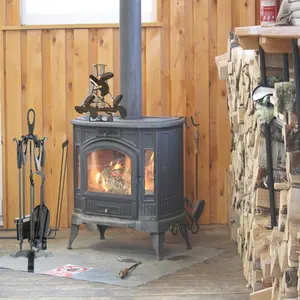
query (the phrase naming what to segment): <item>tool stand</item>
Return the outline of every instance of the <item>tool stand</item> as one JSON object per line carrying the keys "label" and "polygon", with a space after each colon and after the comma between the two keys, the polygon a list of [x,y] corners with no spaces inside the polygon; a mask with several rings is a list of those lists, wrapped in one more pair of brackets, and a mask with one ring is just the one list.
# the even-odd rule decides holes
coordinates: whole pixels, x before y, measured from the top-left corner
{"label": "tool stand", "polygon": [[[272,150],[272,145],[271,126],[275,119],[274,117],[270,122],[265,122],[263,131],[266,141],[267,166],[268,176],[268,184],[270,206],[271,214],[271,229],[278,225],[277,224],[275,202],[275,195],[273,175]],[[294,78],[296,90],[296,111],[297,115],[298,127],[300,123],[300,60],[299,53],[298,40],[293,37],[292,42],[292,51],[294,74]],[[261,83],[259,84],[263,87],[268,87],[268,81],[265,64],[265,52],[259,42],[259,50]],[[283,76],[283,80],[286,82],[290,81],[289,66],[289,61],[287,53],[282,53]]]}
{"label": "tool stand", "polygon": [[[46,138],[39,139],[34,133],[35,117],[35,113],[33,109],[30,109],[27,114],[28,134],[21,137],[21,140],[15,138],[14,140],[17,146],[17,165],[19,177],[19,217],[14,219],[17,229],[17,239],[19,242],[19,250],[15,253],[11,254],[11,258],[24,257],[28,258],[28,272],[34,272],[34,259],[38,257],[45,257],[52,256],[52,253],[46,251],[47,247],[47,232],[49,224],[50,216],[48,208],[44,205],[44,190],[45,176],[43,171],[45,163],[45,144]],[[25,178],[26,174],[25,169],[28,153],[28,144],[29,146],[30,174],[29,173],[30,185],[30,213],[26,215],[25,213],[26,207],[26,201],[25,197],[26,193]],[[34,177],[35,173],[43,178],[40,190],[40,204],[35,208]],[[23,243],[24,239],[28,239],[30,248],[26,250],[23,249]],[[33,119],[30,123],[30,114],[33,113]],[[33,161],[34,163],[34,170],[33,167]]]}

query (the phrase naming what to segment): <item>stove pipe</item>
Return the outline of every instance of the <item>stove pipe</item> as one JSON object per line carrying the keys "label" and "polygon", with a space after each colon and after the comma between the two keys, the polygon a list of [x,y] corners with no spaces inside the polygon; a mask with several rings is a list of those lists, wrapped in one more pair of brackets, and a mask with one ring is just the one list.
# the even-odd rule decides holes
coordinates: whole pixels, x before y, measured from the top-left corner
{"label": "stove pipe", "polygon": [[120,91],[123,96],[123,105],[127,110],[127,119],[142,119],[142,77],[141,54],[142,50],[141,39],[141,0],[120,0],[119,12],[120,58]]}

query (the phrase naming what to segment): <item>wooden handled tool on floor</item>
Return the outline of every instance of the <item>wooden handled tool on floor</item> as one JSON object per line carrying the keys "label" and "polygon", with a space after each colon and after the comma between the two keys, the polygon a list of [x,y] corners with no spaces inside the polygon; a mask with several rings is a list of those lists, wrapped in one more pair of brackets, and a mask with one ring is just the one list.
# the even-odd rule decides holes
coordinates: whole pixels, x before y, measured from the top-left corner
{"label": "wooden handled tool on floor", "polygon": [[127,277],[130,271],[131,271],[136,268],[140,263],[141,265],[141,261],[140,261],[136,263],[135,264],[128,268],[126,268],[120,271],[119,274],[121,279],[123,279]]}

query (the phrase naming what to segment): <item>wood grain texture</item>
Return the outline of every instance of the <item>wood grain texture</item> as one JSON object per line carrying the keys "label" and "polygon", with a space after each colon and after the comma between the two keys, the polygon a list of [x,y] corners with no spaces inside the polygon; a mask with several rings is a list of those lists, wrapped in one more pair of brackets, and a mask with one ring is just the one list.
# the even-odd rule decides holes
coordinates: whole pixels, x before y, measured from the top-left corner
{"label": "wood grain texture", "polygon": [[[195,59],[194,63],[195,99],[195,120],[199,125],[199,158],[198,167],[200,176],[198,184],[199,190],[199,198],[206,200],[206,207],[201,218],[201,222],[206,223],[210,223],[210,204],[209,185],[210,187],[209,178],[209,26],[208,22],[209,18],[209,3],[205,0],[194,2],[194,38],[195,42],[194,55]],[[201,22],[197,21],[199,20],[204,20]]]}
{"label": "wood grain texture", "polygon": [[[119,24],[118,23],[92,24],[82,24],[78,23],[80,24],[61,24],[39,25],[30,25],[14,26],[7,24],[8,25],[3,27],[3,30],[10,31],[17,31],[22,30],[20,31],[35,30],[54,30],[65,29],[63,30],[70,29],[90,29],[94,28],[98,29],[103,28],[119,28]],[[158,28],[163,26],[160,22],[150,23],[152,22],[148,23],[142,23],[142,27],[147,28],[158,27]],[[6,10],[9,12],[10,14],[10,10]],[[5,1],[9,1],[11,0],[7,0]]]}
{"label": "wood grain texture", "polygon": [[114,79],[114,91],[113,89],[114,95],[116,95],[120,94],[120,76],[119,72],[120,68],[120,56],[119,37],[119,29],[114,29],[113,32],[113,40],[114,46],[113,51],[114,59],[113,63],[114,67],[113,72],[115,74]]}
{"label": "wood grain texture", "polygon": [[16,157],[16,143],[12,141],[15,137],[19,139],[21,138],[22,130],[22,111],[19,107],[22,107],[21,98],[21,32],[12,32],[6,33],[5,50],[5,62],[6,76],[5,81],[6,89],[5,97],[6,135],[6,143],[5,148],[6,154],[5,158],[7,163],[5,179],[6,179],[7,187],[6,201],[5,211],[6,209],[7,227],[14,227],[13,218],[18,217],[18,188],[16,188],[18,180],[18,175]]}
{"label": "wood grain texture", "polygon": [[161,90],[162,106],[163,114],[166,116],[170,115],[171,111],[171,101],[170,97],[171,91],[170,68],[170,0],[161,0],[161,12],[162,10],[161,18],[163,25],[161,33],[161,39],[160,54],[162,58],[161,62],[162,86]]}
{"label": "wood grain texture", "polygon": [[[114,42],[113,29],[100,29],[98,32],[98,62],[95,63],[102,63],[106,65],[105,70],[108,72],[112,72],[113,69],[114,71],[114,58],[113,54]],[[111,91],[114,91],[114,81],[113,79],[109,81]]]}
{"label": "wood grain texture", "polygon": [[142,43],[142,82],[142,115],[145,116],[146,116],[146,110],[147,106],[146,97],[146,85],[147,79],[146,56],[146,49],[147,51],[146,42],[146,29],[142,29],[142,35],[141,39]]}
{"label": "wood grain texture", "polygon": [[[92,74],[93,74],[94,70],[93,66],[94,64],[98,64],[99,60],[98,50],[99,38],[98,34],[99,30],[97,29],[90,29],[89,32],[89,73]],[[73,32],[73,30],[68,30],[69,32]],[[73,41],[73,38],[72,39]]]}
{"label": "wood grain texture", "polygon": [[[171,116],[186,116],[186,93],[185,70],[185,28],[184,24],[185,4],[185,0],[177,0],[175,1],[170,1],[170,43],[172,43],[172,46],[170,46],[170,78],[171,82],[170,87]],[[186,160],[186,145],[184,142],[184,178],[186,178],[187,167]],[[184,182],[184,190],[185,196],[187,193],[187,179]],[[184,140],[186,140],[186,136],[187,132],[184,129]]]}
{"label": "wood grain texture", "polygon": [[218,188],[217,190],[218,182],[218,129],[217,124],[218,122],[217,117],[218,105],[217,100],[218,78],[218,74],[217,70],[215,66],[215,58],[217,55],[217,31],[218,27],[217,25],[218,21],[217,16],[217,5],[216,1],[212,0],[210,1],[209,18],[209,32],[210,30],[209,41],[210,45],[209,50],[209,194],[210,222],[217,222],[217,214],[216,214],[218,207]]}
{"label": "wood grain texture", "polygon": [[185,0],[170,1],[170,41],[172,42],[172,46],[170,48],[170,59],[171,99],[171,116],[186,116],[186,97],[185,68],[185,47],[184,43],[185,31],[184,22],[185,4]]}
{"label": "wood grain texture", "polygon": [[[68,152],[66,182],[66,190],[65,192],[67,195],[68,216],[70,216],[74,210],[74,176],[73,172],[74,166],[73,161],[74,157],[73,150],[73,127],[71,121],[77,114],[75,110],[69,108],[73,108],[75,106],[74,85],[74,79],[73,64],[74,56],[69,54],[66,58],[66,80],[67,88],[66,92],[67,112],[66,124],[67,128],[67,138],[69,142],[68,148]],[[66,53],[74,53],[74,32],[71,28],[66,31]],[[97,42],[93,53],[91,50],[93,43],[90,46],[90,68],[92,69],[91,65],[92,61],[91,57],[95,57],[97,54]],[[68,217],[68,226],[71,226],[71,219],[72,218]],[[96,31],[94,36],[98,36]],[[91,33],[90,36],[91,39]]]}
{"label": "wood grain texture", "polygon": [[2,0],[2,2],[6,1],[6,14],[7,12],[6,21],[6,25],[11,26],[20,26],[21,24],[21,0]]}
{"label": "wood grain texture", "polygon": [[[51,112],[48,116],[43,116],[47,119],[49,127],[48,127],[50,136],[48,142],[49,155],[48,156],[48,165],[51,169],[51,176],[48,180],[48,188],[53,190],[47,194],[47,203],[51,204],[52,216],[56,213],[54,209],[56,206],[56,202],[58,190],[60,169],[61,153],[61,145],[66,139],[66,101],[62,101],[66,95],[66,69],[65,46],[65,31],[59,30],[51,31],[50,44],[51,78],[52,85],[51,94],[52,101]],[[62,205],[62,216],[61,227],[67,227],[67,210],[66,193]],[[53,226],[55,219],[51,218],[51,226]]]}
{"label": "wood grain texture", "polygon": [[[7,207],[7,201],[4,200],[7,199],[7,189],[8,185],[7,183],[3,184],[4,183],[4,179],[7,174],[6,173],[7,163],[6,158],[7,154],[6,147],[6,120],[5,116],[6,108],[5,98],[6,100],[5,87],[6,86],[5,79],[5,62],[6,58],[4,57],[5,49],[5,39],[3,31],[0,30],[0,105],[1,127],[1,140],[0,138],[1,146],[2,164],[1,168],[2,176],[2,182],[0,184],[2,184],[2,213],[4,216],[8,216]],[[3,222],[3,226],[7,227],[8,225],[7,218],[4,218]]]}
{"label": "wood grain texture", "polygon": [[160,30],[155,28],[150,28],[146,30],[146,74],[147,78],[145,86],[146,94],[146,99],[149,99],[146,103],[146,115],[151,116],[162,116],[162,103],[163,99],[161,97],[161,57],[160,53],[161,35]]}
{"label": "wood grain texture", "polygon": [[[240,9],[240,5],[239,7],[240,0],[232,0],[232,21],[233,27],[239,26],[240,22],[240,15],[239,11]],[[215,2],[214,0],[215,4],[217,4],[216,1]]]}
{"label": "wood grain texture", "polygon": [[5,26],[6,24],[6,15],[7,17],[6,9],[6,1],[1,1],[0,4],[0,26]]}
{"label": "wood grain texture", "polygon": [[[61,153],[61,143],[68,137],[69,143],[67,178],[62,219],[62,227],[70,226],[70,217],[73,210],[73,134],[71,120],[78,115],[74,110],[74,106],[82,103],[88,92],[89,84],[88,76],[93,70],[92,64],[105,62],[107,71],[112,71],[115,75],[110,83],[112,96],[120,93],[120,52],[118,24],[98,25],[76,25],[26,26],[12,25],[16,20],[15,0],[5,0],[0,3],[0,25],[5,25],[0,32],[0,47],[5,48],[0,54],[0,70],[3,173],[3,197],[4,227],[13,227],[13,220],[17,212],[17,194],[15,186],[17,175],[13,137],[27,132],[26,115],[28,109],[33,106],[37,113],[36,133],[49,137],[46,143],[47,158],[46,165],[46,203],[52,215],[51,226],[55,220]],[[227,222],[224,189],[225,170],[228,166],[229,149],[229,126],[226,113],[226,97],[224,83],[219,82],[214,57],[226,51],[228,32],[234,27],[253,22],[252,12],[257,8],[252,0],[226,0],[222,1],[210,0],[158,0],[158,24],[143,24],[142,33],[142,89],[143,115],[178,116],[192,117],[199,125],[199,180],[196,184],[195,173],[194,128],[185,129],[184,141],[185,153],[185,195],[195,202],[195,188],[198,184],[199,198],[206,201],[205,210],[200,220],[202,224]],[[13,118],[17,121],[12,125],[7,122]],[[23,111],[14,109],[18,103]],[[40,181],[37,177],[37,188]]]}
{"label": "wood grain texture", "polygon": [[[218,81],[218,90],[217,103],[218,111],[217,115],[218,125],[218,196],[218,205],[216,208],[217,215],[216,222],[226,223],[227,219],[227,209],[226,205],[224,188],[225,182],[225,170],[228,166],[230,162],[230,152],[223,149],[230,149],[230,129],[227,106],[226,86],[225,81]],[[222,24],[222,26],[218,26],[217,37],[217,55],[224,54],[227,50],[228,32],[232,30],[231,17],[231,0],[226,0],[218,3],[217,12],[218,23]],[[249,3],[253,0],[248,0],[248,4],[247,8],[249,8]]]}
{"label": "wood grain texture", "polygon": [[246,25],[248,26],[252,26],[256,25],[256,0],[247,0],[246,4],[247,2],[246,8],[247,14]]}
{"label": "wood grain texture", "polygon": [[[195,118],[195,106],[194,99],[195,101],[194,92],[195,87],[194,84],[194,22],[193,5],[193,1],[186,2],[185,15],[185,71],[186,93],[186,115]],[[195,141],[194,136],[196,128],[192,126],[191,119],[188,119],[189,124],[190,128],[186,130],[186,137],[185,141],[186,145],[186,175],[185,179],[186,183],[186,196],[194,202],[195,202],[196,198],[196,184],[195,169],[196,165],[195,154]]]}

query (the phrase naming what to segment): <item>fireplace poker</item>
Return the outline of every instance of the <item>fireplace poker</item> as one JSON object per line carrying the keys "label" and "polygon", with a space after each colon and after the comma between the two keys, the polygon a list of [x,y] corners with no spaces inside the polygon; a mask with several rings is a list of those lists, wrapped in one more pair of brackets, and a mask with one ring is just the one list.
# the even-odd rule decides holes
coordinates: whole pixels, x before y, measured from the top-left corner
{"label": "fireplace poker", "polygon": [[[199,137],[198,128],[200,124],[195,123],[195,122],[192,116],[190,117],[192,125],[196,128],[194,135],[195,147],[195,157],[196,161],[195,163],[196,185],[196,203],[194,206],[191,200],[186,197],[184,198],[185,208],[185,212],[191,222],[188,225],[188,229],[194,234],[198,233],[199,229],[199,226],[198,221],[200,217],[205,206],[205,200],[199,200],[198,195],[198,156],[199,152],[198,149]],[[172,233],[173,235],[177,235],[178,231],[178,225],[176,222],[171,225],[169,229]],[[188,130],[189,127],[189,123],[188,125],[187,117],[185,117],[185,125]],[[191,208],[192,210],[191,212],[186,208]]]}
{"label": "fireplace poker", "polygon": [[141,261],[138,262],[131,266],[132,267],[122,269],[119,273],[120,278],[122,279],[126,278],[129,274],[129,272],[133,271],[140,263],[141,265]]}
{"label": "fireplace poker", "polygon": [[17,139],[18,138],[14,138],[15,143],[16,141],[17,147],[17,166],[18,170],[19,186],[19,217],[18,222],[19,220],[19,225],[17,235],[18,233],[20,251],[22,251],[23,237],[23,219],[22,219],[24,207],[21,205],[23,205],[22,192],[22,182],[23,184],[22,178],[22,174],[21,172],[23,160],[22,153],[22,141]]}
{"label": "fireplace poker", "polygon": [[196,181],[196,203],[193,209],[192,214],[193,219],[195,223],[196,224],[192,223],[192,226],[196,226],[194,228],[192,227],[191,229],[192,233],[197,233],[199,230],[199,226],[198,221],[204,209],[205,205],[205,200],[199,200],[198,187],[198,159],[199,151],[198,147],[199,143],[199,137],[198,128],[200,124],[196,124],[192,116],[191,119],[192,123],[196,130],[195,131],[194,137],[195,145],[195,157],[196,163],[195,167]]}
{"label": "fireplace poker", "polygon": [[[65,183],[66,171],[68,156],[68,145],[69,143],[68,138],[62,145],[62,152],[61,161],[60,176],[58,194],[57,204],[56,213],[56,220],[54,229],[50,229],[48,234],[48,238],[51,239],[55,239],[57,232],[58,230],[59,232],[61,217],[63,196]],[[54,232],[54,236],[51,236],[52,232]]]}

